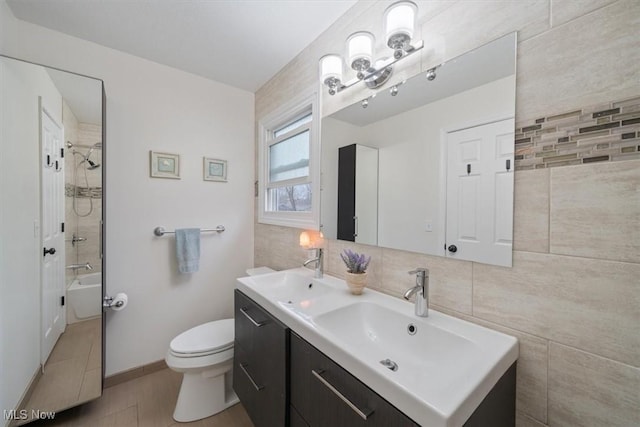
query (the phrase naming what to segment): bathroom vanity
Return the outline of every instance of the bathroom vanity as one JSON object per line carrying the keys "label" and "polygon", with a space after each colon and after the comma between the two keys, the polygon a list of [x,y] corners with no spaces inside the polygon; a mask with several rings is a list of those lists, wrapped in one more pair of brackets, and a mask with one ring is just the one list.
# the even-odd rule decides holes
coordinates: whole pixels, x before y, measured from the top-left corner
{"label": "bathroom vanity", "polygon": [[367,289],[362,296],[350,296],[343,281],[329,276],[316,280],[308,269],[295,269],[259,276],[239,278],[235,295],[235,333],[234,388],[256,427],[289,426],[295,427],[408,426],[515,426],[515,369],[518,350],[515,338],[433,311],[428,319],[414,316],[412,304]]}

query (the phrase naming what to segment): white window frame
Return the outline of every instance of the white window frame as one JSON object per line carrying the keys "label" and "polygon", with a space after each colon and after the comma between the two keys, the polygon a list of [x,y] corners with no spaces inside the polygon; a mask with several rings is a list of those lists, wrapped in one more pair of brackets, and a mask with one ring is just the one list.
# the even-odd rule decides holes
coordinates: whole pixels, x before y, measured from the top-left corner
{"label": "white window frame", "polygon": [[[318,229],[320,221],[320,151],[319,128],[320,122],[317,92],[294,99],[263,118],[258,123],[258,222],[267,224],[306,229]],[[279,182],[279,186],[283,184],[288,184],[292,185],[309,183],[311,185],[312,201],[311,210],[306,212],[284,211],[268,211],[266,207],[269,176],[269,147],[278,141],[299,133],[305,127],[310,130],[309,165],[309,173],[308,178],[296,178]],[[286,124],[303,116],[310,111],[311,113],[311,122],[281,136],[274,141],[274,132],[283,128]]]}

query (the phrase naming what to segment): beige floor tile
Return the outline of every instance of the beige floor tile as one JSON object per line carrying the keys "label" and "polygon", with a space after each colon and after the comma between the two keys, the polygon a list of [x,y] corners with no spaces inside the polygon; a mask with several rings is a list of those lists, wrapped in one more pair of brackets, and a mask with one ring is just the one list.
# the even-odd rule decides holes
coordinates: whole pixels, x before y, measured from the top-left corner
{"label": "beige floor tile", "polygon": [[[56,344],[45,366],[44,373],[39,379],[29,400],[24,407],[29,410],[59,411],[100,395],[101,355],[101,319],[94,319],[68,325]],[[93,362],[89,362],[93,356]],[[86,368],[91,365],[91,369]]]}
{"label": "beige floor tile", "polygon": [[98,419],[96,425],[99,427],[138,427],[138,419],[137,408],[135,405],[124,410],[116,412]]}
{"label": "beige floor tile", "polygon": [[226,412],[228,413],[234,427],[253,427],[253,424],[250,419],[243,405],[241,404],[237,404],[230,408]]}
{"label": "beige floor tile", "polygon": [[137,400],[136,389],[130,384],[134,381],[131,381],[107,388],[102,391],[102,396],[97,400],[86,403],[80,407],[80,412],[83,417],[89,417],[95,419],[120,411],[137,404]]}
{"label": "beige floor tile", "polygon": [[29,401],[26,406],[27,410],[36,409],[34,410],[53,411],[72,406],[77,402],[84,375],[84,369],[86,365],[86,359],[77,359],[67,359],[46,365],[44,373],[40,379]]}
{"label": "beige floor tile", "polygon": [[181,375],[168,369],[165,369],[152,374],[141,377],[131,381],[134,385],[138,404],[139,427],[158,427],[169,426],[175,422],[172,417],[181,382]]}
{"label": "beige floor tile", "polygon": [[75,324],[67,326],[67,330],[60,337],[47,361],[47,364],[51,364],[66,360],[75,358],[80,359],[87,359],[91,350],[92,342],[92,338],[85,334],[81,328],[82,327],[74,328]]}
{"label": "beige floor tile", "polygon": [[166,426],[179,427],[183,426],[206,427],[254,427],[242,405],[238,404],[220,413],[202,420],[190,423],[177,423],[172,417],[182,376],[166,368],[141,377],[107,388],[103,392],[102,397],[90,402],[57,414],[56,419],[51,421],[39,421],[31,425],[38,426],[44,426],[85,427],[89,426],[108,427],[129,427],[144,426],[159,427]]}
{"label": "beige floor tile", "polygon": [[84,374],[80,391],[78,397],[78,401],[84,402],[100,397],[102,390],[101,391],[102,383],[102,372],[101,368],[91,370],[87,370]]}

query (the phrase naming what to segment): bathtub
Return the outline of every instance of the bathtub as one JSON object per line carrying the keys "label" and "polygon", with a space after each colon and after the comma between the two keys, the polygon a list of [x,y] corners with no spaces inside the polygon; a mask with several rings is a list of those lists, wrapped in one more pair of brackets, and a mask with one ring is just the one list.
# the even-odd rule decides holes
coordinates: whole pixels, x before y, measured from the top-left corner
{"label": "bathtub", "polygon": [[67,323],[73,323],[101,315],[102,311],[102,295],[101,272],[77,276],[67,288],[67,298],[68,310]]}

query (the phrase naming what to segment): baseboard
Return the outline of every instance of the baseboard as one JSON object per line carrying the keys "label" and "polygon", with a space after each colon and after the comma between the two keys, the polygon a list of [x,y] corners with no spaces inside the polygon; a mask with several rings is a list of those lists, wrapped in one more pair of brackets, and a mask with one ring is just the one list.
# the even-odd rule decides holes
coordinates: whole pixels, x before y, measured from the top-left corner
{"label": "baseboard", "polygon": [[164,359],[127,370],[105,377],[104,384],[104,388],[108,388],[121,383],[132,380],[151,373],[167,368],[168,367]]}

